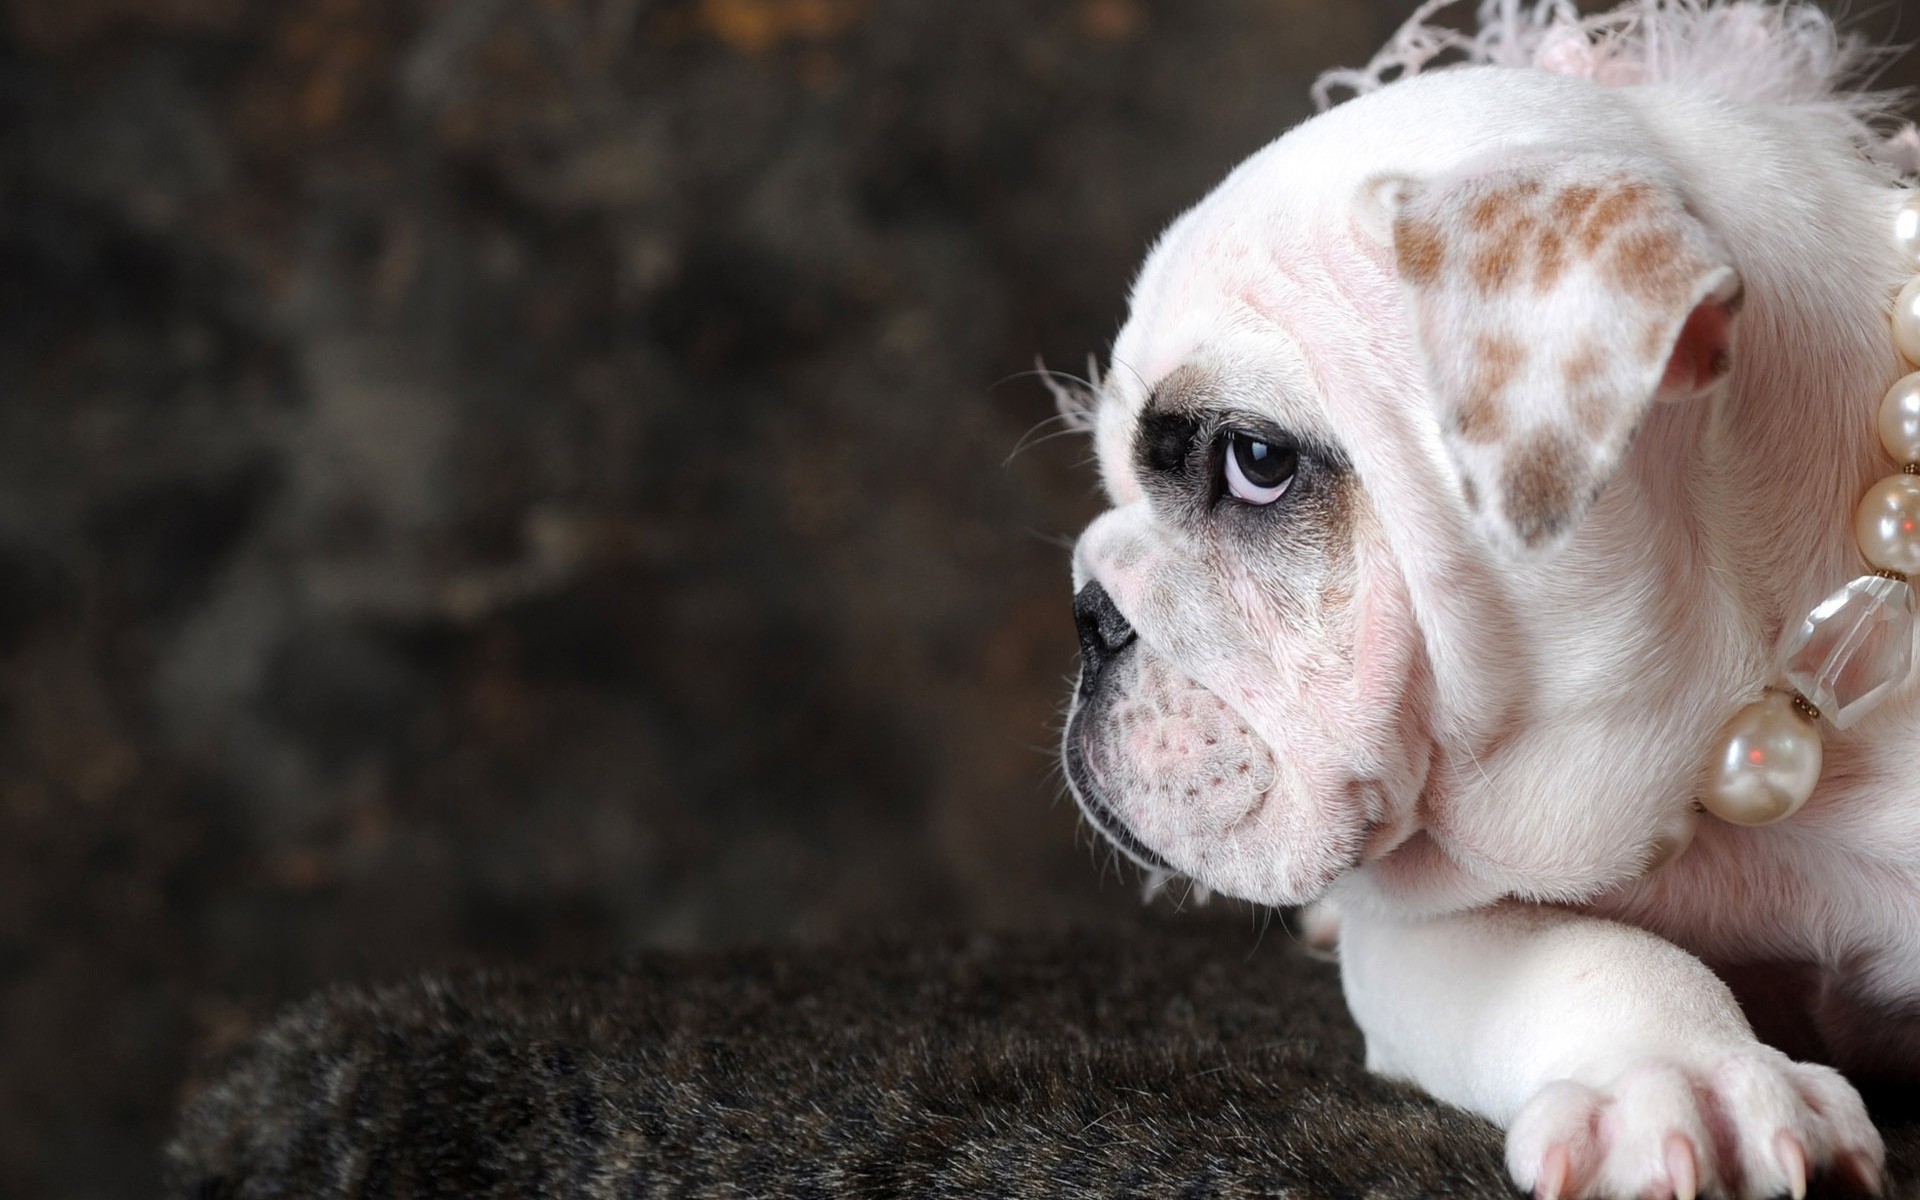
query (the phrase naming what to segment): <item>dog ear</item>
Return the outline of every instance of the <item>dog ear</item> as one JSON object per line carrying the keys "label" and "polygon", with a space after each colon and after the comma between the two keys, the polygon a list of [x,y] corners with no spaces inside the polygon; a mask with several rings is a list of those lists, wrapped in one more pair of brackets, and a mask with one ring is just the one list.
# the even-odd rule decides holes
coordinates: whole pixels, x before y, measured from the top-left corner
{"label": "dog ear", "polygon": [[1670,187],[1632,164],[1586,156],[1565,157],[1427,181],[1377,180],[1361,203],[1387,225],[1442,435],[1455,467],[1461,494],[1483,532],[1496,544],[1538,553],[1562,546],[1618,467],[1636,428],[1654,401],[1688,397],[1712,389],[1730,369],[1730,335],[1741,284],[1724,248]]}

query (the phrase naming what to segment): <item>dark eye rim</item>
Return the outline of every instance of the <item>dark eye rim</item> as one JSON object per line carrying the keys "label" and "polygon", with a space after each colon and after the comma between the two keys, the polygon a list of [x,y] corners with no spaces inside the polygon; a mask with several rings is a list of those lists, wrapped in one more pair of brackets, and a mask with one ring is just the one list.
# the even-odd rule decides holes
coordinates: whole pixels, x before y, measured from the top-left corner
{"label": "dark eye rim", "polygon": [[[1264,415],[1244,410],[1212,409],[1163,410],[1150,407],[1141,416],[1131,447],[1133,468],[1144,489],[1162,505],[1200,517],[1236,521],[1242,518],[1264,523],[1270,509],[1285,513],[1312,502],[1329,483],[1351,472],[1350,461],[1337,444],[1311,434],[1303,435],[1282,428]],[[1294,472],[1284,494],[1267,504],[1251,502],[1231,494],[1226,471],[1230,440],[1236,435],[1280,446],[1292,453]]]}

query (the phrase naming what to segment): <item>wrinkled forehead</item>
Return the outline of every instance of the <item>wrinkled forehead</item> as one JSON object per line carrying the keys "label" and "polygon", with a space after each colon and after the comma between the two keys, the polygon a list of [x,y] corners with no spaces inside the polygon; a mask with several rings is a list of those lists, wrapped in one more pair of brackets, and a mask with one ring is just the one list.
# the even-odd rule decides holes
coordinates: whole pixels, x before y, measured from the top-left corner
{"label": "wrinkled forehead", "polygon": [[1247,319],[1242,328],[1217,328],[1160,348],[1139,367],[1117,347],[1106,372],[1094,428],[1096,451],[1107,492],[1116,504],[1126,504],[1140,495],[1134,447],[1144,414],[1180,415],[1200,421],[1269,427],[1322,441],[1327,440],[1318,389],[1300,346],[1281,325]]}
{"label": "wrinkled forehead", "polygon": [[1213,213],[1204,205],[1181,220],[1156,247],[1134,291],[1129,318],[1114,345],[1095,418],[1095,444],[1104,482],[1115,503],[1126,504],[1139,496],[1132,450],[1142,416],[1152,411],[1263,427],[1327,445],[1338,444],[1333,418],[1327,407],[1340,364],[1368,360],[1406,319],[1395,280],[1340,209],[1275,202],[1257,229],[1231,206]]}

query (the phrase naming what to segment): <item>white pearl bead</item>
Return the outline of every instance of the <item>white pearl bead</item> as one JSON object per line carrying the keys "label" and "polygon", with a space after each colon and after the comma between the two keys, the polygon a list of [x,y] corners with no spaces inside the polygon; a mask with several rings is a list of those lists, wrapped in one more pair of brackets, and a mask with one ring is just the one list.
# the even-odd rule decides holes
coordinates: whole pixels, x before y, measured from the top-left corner
{"label": "white pearl bead", "polygon": [[1908,282],[1898,294],[1893,312],[1892,325],[1893,339],[1899,351],[1909,363],[1920,365],[1920,276]]}
{"label": "white pearl bead", "polygon": [[1720,819],[1739,825],[1765,825],[1788,817],[1805,803],[1818,781],[1822,763],[1822,746],[1818,729],[1795,710],[1787,694],[1772,692],[1736,713],[1721,730],[1721,747],[1700,798],[1707,809]]}
{"label": "white pearl bead", "polygon": [[1878,428],[1883,447],[1899,463],[1920,462],[1920,371],[1901,378],[1891,387],[1883,399],[1878,416]]}
{"label": "white pearl bead", "polygon": [[1920,574],[1920,476],[1897,474],[1882,479],[1870,488],[1861,501],[1856,514],[1856,541],[1864,557],[1876,568],[1911,575]]}
{"label": "white pearl bead", "polygon": [[1915,195],[1907,200],[1896,214],[1894,228],[1894,243],[1912,266],[1920,269],[1920,195]]}

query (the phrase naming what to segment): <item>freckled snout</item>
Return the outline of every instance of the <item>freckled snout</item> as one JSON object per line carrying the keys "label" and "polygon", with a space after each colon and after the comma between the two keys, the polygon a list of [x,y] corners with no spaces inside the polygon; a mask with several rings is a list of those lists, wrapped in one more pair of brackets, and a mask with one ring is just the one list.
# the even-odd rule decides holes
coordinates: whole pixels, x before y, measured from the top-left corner
{"label": "freckled snout", "polygon": [[1142,636],[1102,583],[1089,580],[1073,597],[1073,614],[1082,657],[1080,676],[1062,744],[1063,763],[1073,796],[1091,825],[1124,855],[1144,867],[1187,875],[1223,893],[1269,904],[1296,903],[1321,895],[1336,876],[1354,865],[1364,831],[1361,815],[1340,796],[1316,789],[1280,760],[1274,745],[1220,695],[1178,664],[1147,633]]}
{"label": "freckled snout", "polygon": [[1089,582],[1074,596],[1073,611],[1081,655],[1081,673],[1078,691],[1084,697],[1092,693],[1103,670],[1137,638],[1132,626],[1114,604],[1106,589],[1096,582]]}

